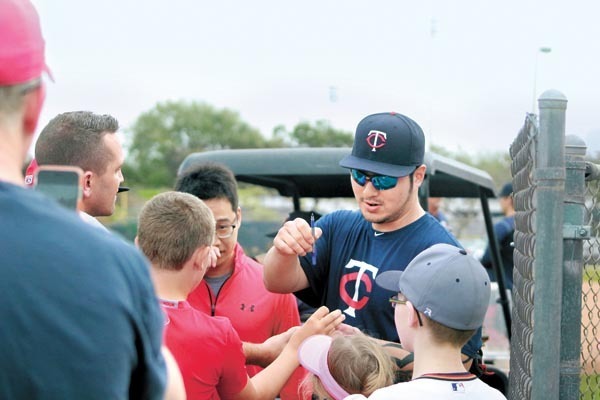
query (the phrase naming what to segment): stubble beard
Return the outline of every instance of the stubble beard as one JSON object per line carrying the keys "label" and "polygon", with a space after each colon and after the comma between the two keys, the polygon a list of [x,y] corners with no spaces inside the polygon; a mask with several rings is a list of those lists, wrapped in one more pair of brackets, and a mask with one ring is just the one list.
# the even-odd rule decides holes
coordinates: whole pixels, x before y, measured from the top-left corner
{"label": "stubble beard", "polygon": [[408,193],[404,201],[400,207],[394,212],[390,214],[382,216],[378,218],[374,217],[369,217],[361,210],[363,217],[369,222],[373,224],[385,224],[389,223],[394,222],[400,219],[408,212],[409,208],[409,202],[411,201],[413,189],[413,183],[411,182]]}

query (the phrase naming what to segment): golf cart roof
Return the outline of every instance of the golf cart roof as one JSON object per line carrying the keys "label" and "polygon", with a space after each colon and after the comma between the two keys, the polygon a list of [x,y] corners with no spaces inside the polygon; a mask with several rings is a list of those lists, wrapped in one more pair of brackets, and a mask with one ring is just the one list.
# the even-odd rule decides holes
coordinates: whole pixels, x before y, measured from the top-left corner
{"label": "golf cart roof", "polygon": [[[239,182],[245,182],[276,189],[282,196],[326,198],[339,197],[353,197],[348,169],[340,167],[338,163],[343,157],[351,152],[351,148],[304,148],[279,148],[220,150],[195,153],[188,155],[179,167],[178,174],[195,165],[209,161],[222,163],[232,170]],[[487,172],[428,151],[425,156],[429,186],[429,197],[456,197],[479,198],[482,193],[487,197],[495,197],[493,180]]]}

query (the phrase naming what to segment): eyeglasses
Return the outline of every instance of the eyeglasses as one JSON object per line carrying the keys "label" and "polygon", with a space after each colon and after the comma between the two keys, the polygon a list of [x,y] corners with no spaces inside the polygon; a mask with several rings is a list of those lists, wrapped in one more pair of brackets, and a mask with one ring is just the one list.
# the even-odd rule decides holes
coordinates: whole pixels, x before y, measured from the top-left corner
{"label": "eyeglasses", "polygon": [[392,308],[395,308],[396,304],[400,304],[403,305],[407,303],[407,300],[401,300],[397,297],[399,296],[393,296],[389,298],[389,302],[391,303]]}
{"label": "eyeglasses", "polygon": [[361,186],[365,186],[368,181],[370,181],[376,190],[387,190],[392,188],[396,186],[399,178],[385,175],[367,175],[362,171],[354,169],[351,169],[351,175],[354,181]]}
{"label": "eyeglasses", "polygon": [[42,82],[41,78],[37,78],[39,79],[36,79],[21,85],[21,95],[26,95],[26,94],[35,90],[41,86]]}
{"label": "eyeglasses", "polygon": [[237,225],[237,217],[236,217],[233,224],[217,224],[216,227],[216,236],[220,239],[225,239],[231,237]]}
{"label": "eyeglasses", "polygon": [[[401,300],[396,296],[391,296],[388,301],[390,302],[392,307],[395,308],[396,304],[399,304],[403,305],[407,303],[407,300]],[[422,319],[421,319],[419,311],[413,306],[414,309],[417,314],[417,318],[419,323],[419,326],[423,326]]]}

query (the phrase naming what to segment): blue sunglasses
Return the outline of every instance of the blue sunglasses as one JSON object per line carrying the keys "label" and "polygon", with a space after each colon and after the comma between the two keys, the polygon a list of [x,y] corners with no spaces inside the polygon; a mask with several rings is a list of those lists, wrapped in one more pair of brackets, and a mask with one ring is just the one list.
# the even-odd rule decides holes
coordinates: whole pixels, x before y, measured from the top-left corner
{"label": "blue sunglasses", "polygon": [[361,171],[355,169],[351,169],[351,175],[354,181],[361,186],[365,186],[368,181],[370,181],[376,190],[387,190],[392,188],[396,186],[399,178],[383,175],[368,175]]}

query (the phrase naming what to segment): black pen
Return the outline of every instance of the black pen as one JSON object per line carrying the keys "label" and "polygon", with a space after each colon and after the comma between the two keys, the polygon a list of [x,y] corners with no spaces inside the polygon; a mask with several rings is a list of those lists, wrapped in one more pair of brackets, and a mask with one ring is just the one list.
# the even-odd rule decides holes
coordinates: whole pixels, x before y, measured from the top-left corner
{"label": "black pen", "polygon": [[311,213],[310,219],[311,233],[312,235],[314,240],[312,254],[312,265],[316,267],[317,257],[316,243],[315,226],[315,220],[314,213]]}

